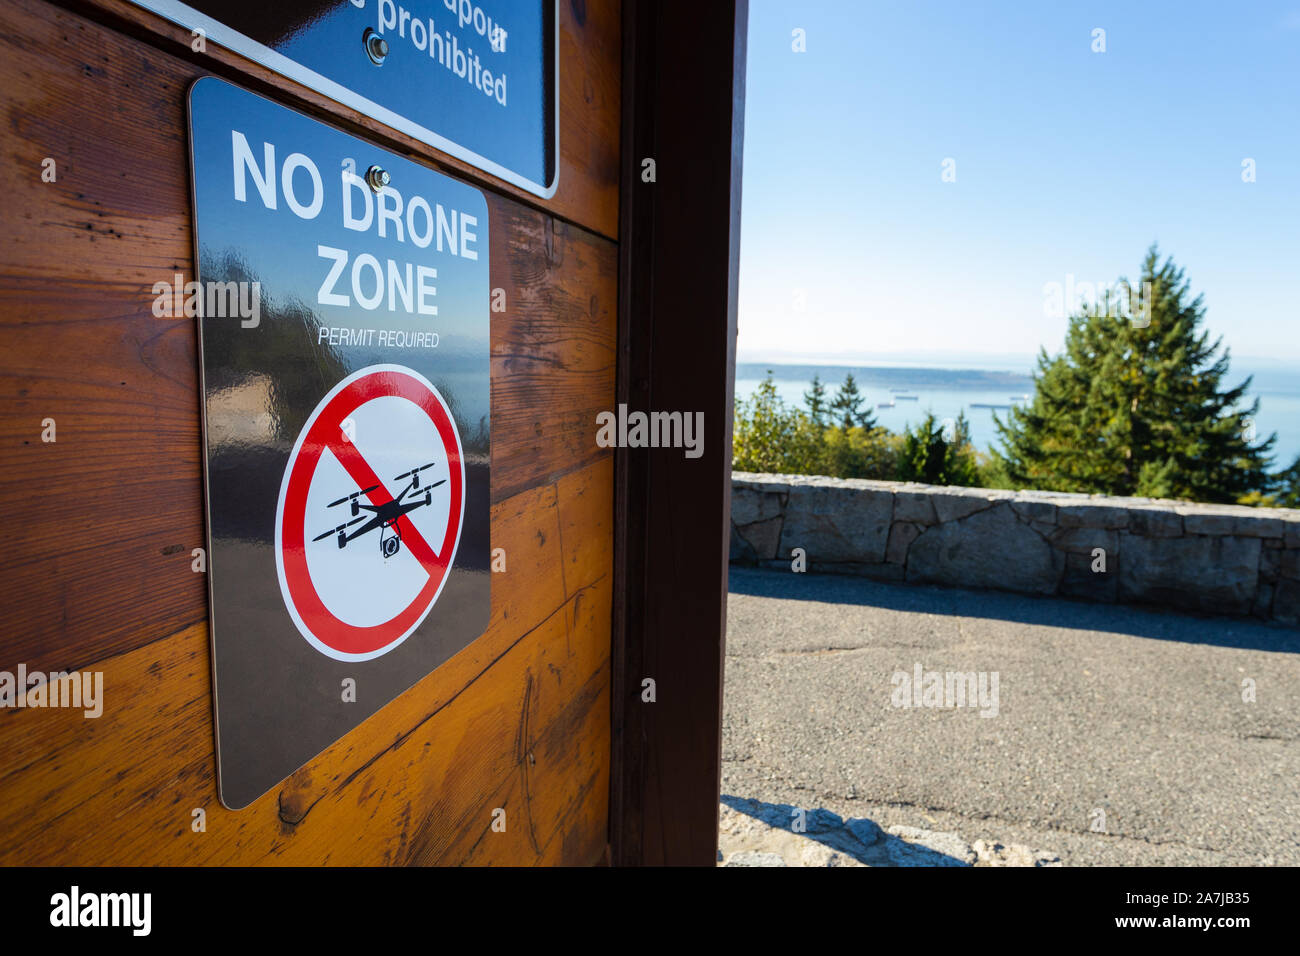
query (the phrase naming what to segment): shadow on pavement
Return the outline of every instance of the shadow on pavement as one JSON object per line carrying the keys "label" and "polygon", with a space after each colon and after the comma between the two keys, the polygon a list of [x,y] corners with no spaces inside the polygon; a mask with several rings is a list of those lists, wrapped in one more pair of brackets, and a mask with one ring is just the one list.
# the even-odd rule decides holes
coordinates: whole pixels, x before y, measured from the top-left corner
{"label": "shadow on pavement", "polygon": [[[885,831],[868,818],[853,818],[846,820],[825,808],[809,809],[723,794],[721,800],[722,804],[759,822],[771,830],[817,842],[839,853],[871,866],[972,866],[973,856],[960,858],[919,842],[910,842]],[[737,838],[744,846],[732,851],[732,855],[744,851],[773,852],[775,839],[760,827],[749,839]],[[804,830],[800,832],[794,828],[801,813]]]}
{"label": "shadow on pavement", "polygon": [[1300,654],[1300,632],[1283,626],[1238,618],[1200,616],[1159,609],[1095,603],[1058,597],[1039,597],[1005,592],[880,582],[856,576],[803,573],[731,566],[729,592],[749,596],[868,606],[903,612],[986,618],[1036,625],[1118,633],[1153,639]]}

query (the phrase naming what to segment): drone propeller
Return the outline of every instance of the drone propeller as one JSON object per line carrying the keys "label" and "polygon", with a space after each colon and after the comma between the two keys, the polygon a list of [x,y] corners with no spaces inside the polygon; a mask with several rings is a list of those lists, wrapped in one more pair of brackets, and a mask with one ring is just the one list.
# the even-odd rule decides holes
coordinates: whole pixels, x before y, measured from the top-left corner
{"label": "drone propeller", "polygon": [[429,463],[418,467],[397,476],[392,480],[397,481],[401,481],[407,478],[412,478],[414,485],[418,486],[418,473],[428,468],[433,467],[436,462]]}
{"label": "drone propeller", "polygon": [[362,495],[367,494],[379,488],[379,484],[366,489],[353,493],[328,504],[327,507],[333,507],[355,499]]}
{"label": "drone propeller", "polygon": [[328,530],[320,535],[313,539],[313,542],[317,542],[329,537],[342,531],[346,528],[365,519],[369,516],[362,516],[340,525],[333,529]]}

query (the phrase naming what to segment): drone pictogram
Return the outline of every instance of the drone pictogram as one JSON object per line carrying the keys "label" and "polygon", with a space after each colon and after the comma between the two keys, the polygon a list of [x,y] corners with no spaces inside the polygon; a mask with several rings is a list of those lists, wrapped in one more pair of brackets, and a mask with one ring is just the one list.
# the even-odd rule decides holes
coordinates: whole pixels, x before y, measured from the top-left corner
{"label": "drone pictogram", "polygon": [[[394,477],[394,483],[411,479],[396,497],[379,506],[358,500],[381,487],[377,484],[349,494],[330,503],[327,509],[349,503],[352,519],[324,532],[311,540],[318,542],[336,534],[340,550],[349,542],[377,528],[381,529],[380,550],[385,560],[399,553],[402,534],[397,522],[404,515],[419,508],[432,505],[432,490],[445,483],[446,478],[425,486],[423,497],[405,501],[407,494],[420,491],[420,473],[436,464],[431,462]],[[360,527],[349,533],[347,529],[363,522]],[[371,512],[362,516],[362,511]]]}

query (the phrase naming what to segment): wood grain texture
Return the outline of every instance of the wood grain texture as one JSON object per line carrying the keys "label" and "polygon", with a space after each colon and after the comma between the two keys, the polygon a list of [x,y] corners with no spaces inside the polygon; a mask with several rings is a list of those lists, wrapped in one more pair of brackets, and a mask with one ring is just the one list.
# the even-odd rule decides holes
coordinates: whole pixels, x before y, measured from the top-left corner
{"label": "wood grain texture", "polygon": [[386,147],[437,166],[615,240],[618,234],[620,93],[620,6],[617,0],[560,0],[560,167],[557,194],[545,201],[399,132],[209,41],[204,53],[193,52],[191,32],[125,0],[64,0],[62,5],[141,38],[173,55],[197,63],[202,71],[222,75],[321,116],[345,119]]}
{"label": "wood grain texture", "polygon": [[[197,69],[47,6],[28,0],[26,14],[9,5],[0,10],[0,100],[10,131],[0,184],[10,201],[0,205],[0,398],[0,509],[11,545],[0,553],[0,593],[24,597],[7,603],[0,661],[27,661],[32,668],[78,667],[205,619],[206,599],[202,577],[189,571],[191,549],[203,546],[197,350],[193,319],[157,319],[151,312],[154,282],[193,275],[184,101]],[[490,192],[491,284],[505,290],[507,310],[492,315],[493,500],[501,500],[610,453],[595,446],[595,413],[613,406],[617,254],[612,242]],[[57,182],[40,181],[41,159],[56,158]],[[41,421],[56,420],[58,442],[41,442]]]}
{"label": "wood grain texture", "polygon": [[[494,575],[492,620],[486,634],[245,811],[228,812],[216,801],[207,632],[202,623],[95,665],[104,674],[105,714],[96,720],[68,710],[0,710],[0,864],[204,864],[593,863],[604,853],[608,791],[611,461],[603,460],[547,485],[493,506],[493,538],[509,555],[507,573]],[[192,831],[193,809],[207,812],[207,832]],[[506,831],[492,832],[492,810],[506,810]]]}
{"label": "wood grain texture", "polygon": [[[694,4],[687,0],[625,0],[624,184],[620,274],[618,400],[634,408],[699,410],[706,437],[698,459],[620,449],[617,457],[612,736],[611,854],[614,864],[715,866],[717,849],[730,493],[747,16],[747,0]],[[649,188],[637,180],[637,156],[656,155],[660,184]],[[650,707],[641,700],[641,681],[648,676],[656,681],[657,701]],[[675,27],[687,17],[693,25],[689,36]],[[696,48],[711,50],[709,58],[689,55]]]}
{"label": "wood grain texture", "polygon": [[[493,618],[486,634],[249,809],[231,814],[216,802],[204,579],[190,570],[191,548],[204,546],[197,353],[193,321],[154,318],[152,284],[193,272],[185,92],[204,67],[179,56],[149,28],[135,37],[39,0],[0,3],[0,107],[4,123],[0,215],[0,518],[7,544],[0,557],[0,669],[91,669],[105,672],[107,711],[98,721],[64,710],[0,710],[0,863],[592,863],[606,852],[609,765],[609,648],[612,565],[612,458],[594,444],[594,414],[614,404],[617,248],[577,222],[613,233],[605,219],[618,214],[596,179],[564,174],[597,158],[597,147],[563,131],[561,143],[591,155],[566,159],[560,197],[544,208],[481,176],[491,215],[491,285],[505,290],[507,311],[492,314],[492,546],[507,548],[508,573],[493,575]],[[591,11],[581,24],[567,2],[561,56],[611,61],[617,83],[617,11]],[[334,124],[460,175],[460,168],[336,110]],[[593,81],[589,135],[617,135],[617,106],[603,101],[608,79]],[[201,806],[209,814],[206,834],[190,831],[190,811]],[[57,443],[41,442],[42,418],[57,420]],[[41,182],[41,160],[57,161],[57,182]],[[496,806],[508,813],[505,833],[489,829]]]}

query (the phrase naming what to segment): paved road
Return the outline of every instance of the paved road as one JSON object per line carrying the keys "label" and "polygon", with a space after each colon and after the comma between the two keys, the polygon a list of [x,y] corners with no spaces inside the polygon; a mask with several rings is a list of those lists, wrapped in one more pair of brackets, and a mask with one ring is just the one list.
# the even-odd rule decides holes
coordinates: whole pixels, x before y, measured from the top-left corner
{"label": "paved road", "polygon": [[[988,592],[883,584],[854,578],[732,568],[729,605],[723,744],[723,803],[750,800],[871,819],[881,826],[953,833],[969,844],[982,840],[1058,855],[1064,864],[1300,864],[1300,632],[1261,624]],[[984,718],[977,707],[898,706],[897,671],[912,675],[918,662],[924,671],[998,673],[997,714]],[[1256,700],[1243,702],[1243,681],[1254,681]]]}

